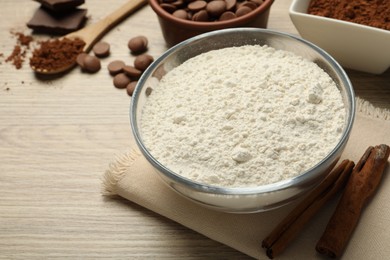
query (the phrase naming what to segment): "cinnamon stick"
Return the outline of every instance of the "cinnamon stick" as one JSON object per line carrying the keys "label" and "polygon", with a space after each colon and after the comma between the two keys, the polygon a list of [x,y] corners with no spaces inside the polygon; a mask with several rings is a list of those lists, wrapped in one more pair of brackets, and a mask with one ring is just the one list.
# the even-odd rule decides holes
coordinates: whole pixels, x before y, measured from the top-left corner
{"label": "cinnamon stick", "polygon": [[267,257],[272,258],[281,253],[298,233],[302,230],[304,226],[326,202],[342,188],[348,179],[354,165],[353,161],[344,160],[339,166],[330,173],[328,175],[302,202],[298,204],[262,242],[262,247],[266,249]]}
{"label": "cinnamon stick", "polygon": [[389,146],[382,144],[377,146],[368,148],[352,172],[342,196],[322,236],[316,246],[316,250],[320,253],[335,258],[340,257],[346,246],[357,224],[363,209],[369,200],[375,193],[378,187],[388,160],[390,152]]}

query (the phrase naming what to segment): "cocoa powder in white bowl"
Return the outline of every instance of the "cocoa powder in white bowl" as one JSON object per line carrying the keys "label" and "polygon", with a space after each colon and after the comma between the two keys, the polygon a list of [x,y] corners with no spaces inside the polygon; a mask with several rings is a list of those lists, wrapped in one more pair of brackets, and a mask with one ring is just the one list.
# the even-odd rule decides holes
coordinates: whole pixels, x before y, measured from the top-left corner
{"label": "cocoa powder in white bowl", "polygon": [[376,74],[380,74],[386,71],[390,66],[390,31],[374,27],[347,21],[315,15],[308,14],[308,7],[311,0],[293,0],[289,10],[289,14],[291,19],[299,33],[303,38],[315,44],[330,54],[339,63],[345,68],[352,69],[364,72]]}

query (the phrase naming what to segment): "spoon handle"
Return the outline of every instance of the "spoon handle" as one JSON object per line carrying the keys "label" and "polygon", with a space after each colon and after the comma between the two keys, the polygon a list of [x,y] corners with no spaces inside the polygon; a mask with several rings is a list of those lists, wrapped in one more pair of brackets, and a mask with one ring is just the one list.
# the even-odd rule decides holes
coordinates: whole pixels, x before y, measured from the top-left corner
{"label": "spoon handle", "polygon": [[75,32],[69,34],[64,37],[69,38],[79,38],[83,40],[86,44],[83,51],[88,52],[95,43],[106,33],[112,28],[133,12],[147,3],[147,0],[130,0],[124,4],[120,7],[99,21],[82,29]]}

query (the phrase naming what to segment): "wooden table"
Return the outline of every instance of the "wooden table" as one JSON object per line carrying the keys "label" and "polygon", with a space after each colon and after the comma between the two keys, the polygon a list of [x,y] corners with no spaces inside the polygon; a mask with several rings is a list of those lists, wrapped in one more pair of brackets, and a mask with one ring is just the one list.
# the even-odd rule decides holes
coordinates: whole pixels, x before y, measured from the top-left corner
{"label": "wooden table", "polygon": [[[114,158],[129,148],[130,129],[128,111],[130,99],[123,90],[115,89],[105,68],[110,60],[121,59],[131,64],[134,58],[127,49],[127,42],[131,37],[142,34],[148,37],[150,42],[149,54],[158,57],[166,49],[155,14],[148,6],[143,8],[110,32],[104,39],[111,44],[112,50],[111,56],[102,60],[102,70],[96,74],[84,74],[77,68],[63,78],[43,81],[35,77],[29,68],[27,60],[19,71],[5,60],[12,51],[16,41],[11,32],[30,33],[25,24],[38,6],[37,2],[26,0],[2,0],[0,32],[0,53],[2,53],[0,70],[0,258],[14,259],[71,258],[89,259],[104,258],[141,259],[183,259],[247,259],[245,255],[209,239],[128,201],[105,199],[100,192],[102,174]],[[380,76],[348,71],[357,94],[380,107],[390,108],[390,71]],[[279,0],[272,6],[268,28],[297,34],[288,16],[289,0]],[[95,22],[122,4],[126,0],[87,0],[84,6],[88,8],[90,23]]]}

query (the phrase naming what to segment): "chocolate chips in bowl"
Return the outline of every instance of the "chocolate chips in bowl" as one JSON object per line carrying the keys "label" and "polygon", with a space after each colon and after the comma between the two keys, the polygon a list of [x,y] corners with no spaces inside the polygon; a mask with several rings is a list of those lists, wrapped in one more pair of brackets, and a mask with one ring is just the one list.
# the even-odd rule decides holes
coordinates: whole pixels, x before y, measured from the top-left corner
{"label": "chocolate chips in bowl", "polygon": [[169,0],[149,0],[150,5],[157,15],[166,44],[170,47],[182,41],[197,35],[207,32],[222,29],[238,27],[247,27],[266,28],[268,20],[269,12],[274,0],[228,0],[218,1],[214,0],[209,2],[198,0],[189,2],[180,0],[173,1]]}

